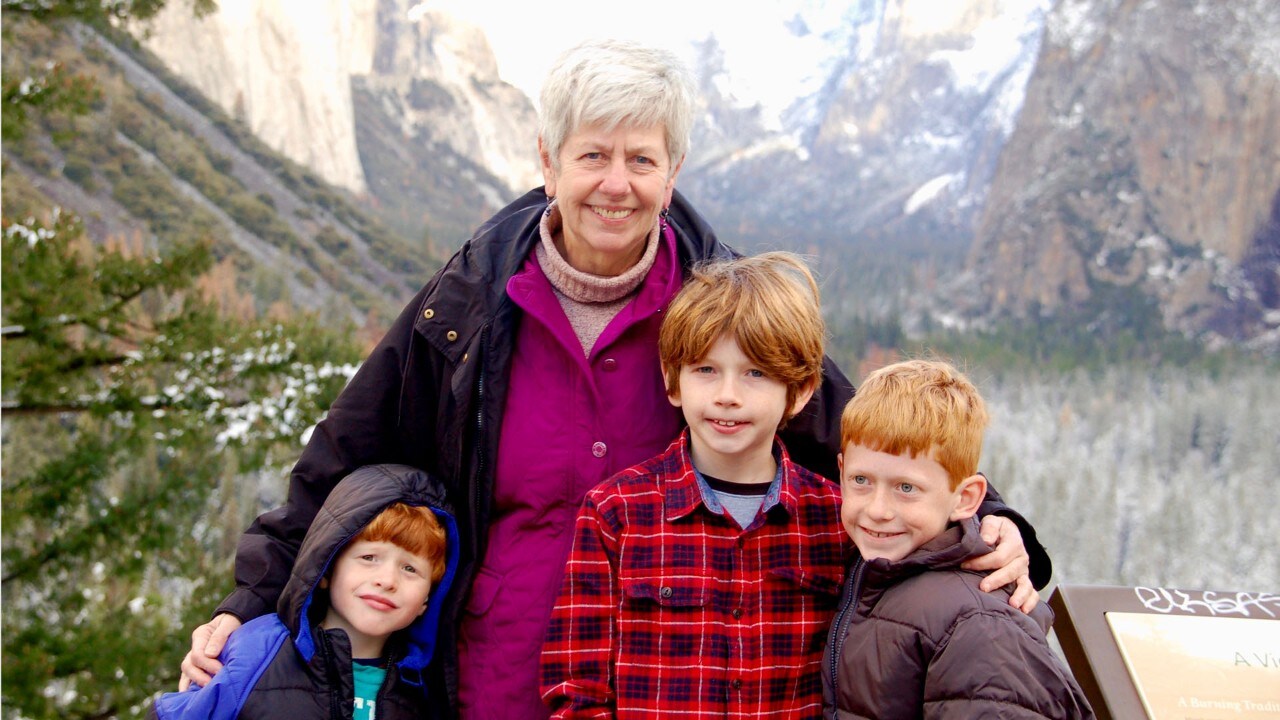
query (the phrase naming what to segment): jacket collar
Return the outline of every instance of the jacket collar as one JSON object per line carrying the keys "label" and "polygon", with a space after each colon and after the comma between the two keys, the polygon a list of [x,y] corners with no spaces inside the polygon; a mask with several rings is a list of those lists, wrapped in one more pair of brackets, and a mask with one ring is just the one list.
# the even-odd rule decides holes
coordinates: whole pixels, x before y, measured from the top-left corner
{"label": "jacket collar", "polygon": [[[530,191],[509,205],[484,224],[433,279],[434,286],[425,293],[416,313],[415,329],[452,362],[459,363],[480,331],[507,301],[506,290],[507,281],[520,270],[540,239],[539,223],[549,201],[542,187]],[[715,257],[729,257],[737,254],[719,242],[709,225],[677,189],[673,196],[667,219],[674,234],[675,252],[679,267],[684,268],[694,262]]]}
{"label": "jacket collar", "polygon": [[927,571],[958,568],[963,561],[973,556],[989,552],[992,548],[983,541],[979,532],[979,519],[975,516],[949,526],[939,535],[921,546],[901,560],[893,561],[881,558],[866,561],[867,568],[864,583],[868,593],[887,587],[907,577]]}

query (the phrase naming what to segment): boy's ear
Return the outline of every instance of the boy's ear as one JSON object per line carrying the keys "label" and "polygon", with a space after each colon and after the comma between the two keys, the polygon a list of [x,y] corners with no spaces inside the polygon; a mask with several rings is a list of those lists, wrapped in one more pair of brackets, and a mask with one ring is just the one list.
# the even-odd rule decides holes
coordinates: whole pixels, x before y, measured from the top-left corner
{"label": "boy's ear", "polygon": [[327,574],[322,577],[319,584],[319,588],[324,589],[328,589],[329,585],[329,578]]}
{"label": "boy's ear", "polygon": [[787,417],[789,418],[794,417],[799,414],[812,397],[816,390],[820,381],[815,379],[806,385],[797,396],[793,404]]}
{"label": "boy's ear", "polygon": [[954,492],[954,496],[956,500],[956,505],[949,517],[950,522],[966,519],[976,514],[978,509],[985,497],[987,488],[986,478],[980,474],[976,474],[961,481]]}
{"label": "boy's ear", "polygon": [[678,391],[671,393],[671,384],[670,379],[671,375],[668,368],[664,365],[661,369],[664,388],[667,398],[672,405],[677,408],[681,407],[681,402]]}

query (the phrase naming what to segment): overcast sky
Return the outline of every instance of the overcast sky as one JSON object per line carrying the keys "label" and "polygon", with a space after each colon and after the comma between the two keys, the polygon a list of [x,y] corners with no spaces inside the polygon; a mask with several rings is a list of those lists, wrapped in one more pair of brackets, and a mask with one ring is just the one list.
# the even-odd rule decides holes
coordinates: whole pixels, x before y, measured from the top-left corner
{"label": "overcast sky", "polygon": [[443,9],[484,28],[495,53],[503,79],[525,91],[536,102],[541,83],[558,53],[589,37],[612,37],[639,41],[670,48],[688,62],[692,59],[690,43],[714,33],[725,54],[727,66],[733,69],[734,86],[729,90],[743,101],[763,101],[768,107],[777,98],[794,98],[799,85],[812,70],[822,51],[816,38],[801,39],[786,31],[786,23],[803,6],[810,23],[829,15],[833,25],[848,2],[816,3],[809,0],[754,0],[750,3],[721,0],[653,0],[617,5],[588,0],[549,0],[545,2],[512,2],[508,0],[431,0],[431,6]]}

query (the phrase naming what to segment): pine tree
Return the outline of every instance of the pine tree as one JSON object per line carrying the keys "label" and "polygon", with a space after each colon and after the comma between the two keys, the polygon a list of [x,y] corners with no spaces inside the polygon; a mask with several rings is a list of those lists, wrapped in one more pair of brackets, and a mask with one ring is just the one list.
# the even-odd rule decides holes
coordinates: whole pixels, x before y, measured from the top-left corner
{"label": "pine tree", "polygon": [[[157,250],[153,239],[132,241],[88,236],[79,220],[52,207],[16,175],[4,182],[4,218],[0,222],[2,303],[0,368],[3,403],[2,549],[3,717],[10,718],[97,718],[142,716],[155,693],[175,688],[191,628],[203,621],[232,585],[231,559],[239,532],[260,507],[278,503],[286,469],[295,460],[304,436],[354,371],[359,354],[350,328],[309,318],[245,318],[245,298],[236,298],[225,267],[215,272],[210,246],[198,239]],[[40,68],[33,62],[26,77],[11,77],[12,65],[4,66],[4,140],[22,137],[41,117],[85,111],[96,99],[92,82],[53,65]],[[5,35],[14,22],[102,22],[157,11],[163,0],[40,2],[4,1]]]}
{"label": "pine tree", "polygon": [[191,287],[211,262],[207,248],[197,243],[162,255],[138,254],[87,242],[76,219],[58,215],[50,223],[3,221],[3,316],[4,472],[3,481],[4,711],[28,717],[94,717],[138,715],[154,691],[173,687],[187,634],[230,587],[230,538],[259,504],[250,479],[263,472],[277,482],[298,451],[301,438],[353,371],[358,352],[349,339],[307,321],[249,321],[225,317]]}

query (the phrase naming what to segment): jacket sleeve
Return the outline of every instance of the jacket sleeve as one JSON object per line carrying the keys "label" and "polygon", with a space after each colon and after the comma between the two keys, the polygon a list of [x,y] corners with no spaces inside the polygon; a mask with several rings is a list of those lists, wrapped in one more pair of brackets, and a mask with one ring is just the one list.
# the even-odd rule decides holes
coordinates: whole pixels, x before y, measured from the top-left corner
{"label": "jacket sleeve", "polygon": [[280,650],[288,634],[287,629],[275,618],[264,618],[233,633],[219,658],[224,666],[205,687],[192,685],[187,691],[166,693],[158,697],[148,712],[148,718],[159,720],[235,720],[240,712],[262,673]]}
{"label": "jacket sleeve", "polygon": [[987,494],[978,511],[979,518],[994,515],[1005,517],[1013,521],[1019,530],[1030,559],[1029,575],[1034,587],[1041,590],[1048,584],[1052,574],[1052,562],[1046,550],[1039,542],[1035,528],[1020,514],[1005,504],[1001,496],[989,481]]}
{"label": "jacket sleeve", "polygon": [[414,332],[413,325],[422,296],[422,292],[406,308],[329,409],[327,416],[317,425],[291,474],[286,504],[259,516],[239,539],[235,564],[236,589],[218,606],[217,613],[228,612],[245,621],[276,610],[277,601],[289,577],[303,537],[324,501],[337,483],[356,468],[366,465],[393,463],[413,464],[398,444],[397,423],[403,371]]}
{"label": "jacket sleeve", "polygon": [[998,612],[978,611],[964,616],[956,623],[946,644],[940,647],[930,663],[925,680],[924,717],[933,720],[964,720],[977,717],[987,717],[1065,720],[1094,718],[1093,714],[1079,687],[1045,642],[1010,616]]}
{"label": "jacket sleeve", "polygon": [[830,357],[824,357],[822,382],[807,405],[780,430],[780,434],[793,461],[821,476],[838,482],[839,476],[836,459],[841,450],[841,430],[840,419],[845,406],[854,394],[853,385]]}
{"label": "jacket sleeve", "polygon": [[616,611],[619,606],[620,590],[616,571],[617,563],[618,537],[602,516],[592,494],[588,495],[576,521],[574,541],[562,586],[553,610],[541,657],[541,688],[543,701],[551,710],[553,719],[614,718],[616,700],[613,671],[617,637]]}

